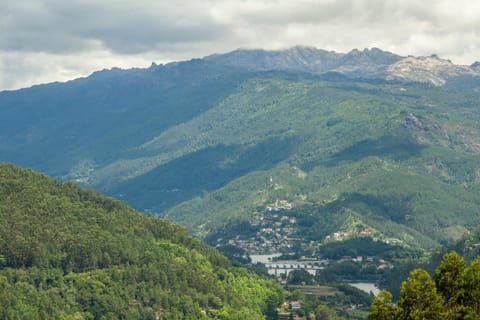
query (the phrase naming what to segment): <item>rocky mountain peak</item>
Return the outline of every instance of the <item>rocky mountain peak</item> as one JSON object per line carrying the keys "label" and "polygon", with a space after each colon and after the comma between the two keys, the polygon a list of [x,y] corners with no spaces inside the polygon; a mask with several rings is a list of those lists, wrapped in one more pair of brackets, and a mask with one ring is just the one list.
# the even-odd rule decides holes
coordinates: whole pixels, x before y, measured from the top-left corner
{"label": "rocky mountain peak", "polygon": [[458,65],[453,64],[450,60],[443,59],[434,54],[435,55],[417,57],[409,56],[390,65],[387,70],[388,74],[386,78],[388,80],[397,80],[419,82],[430,83],[436,86],[441,86],[445,84],[449,78],[463,76],[480,76],[480,73],[468,66]]}
{"label": "rocky mountain peak", "polygon": [[332,71],[343,73],[350,76],[366,78],[383,78],[387,66],[402,59],[402,57],[389,52],[374,48],[370,49],[366,48],[362,51],[355,49],[346,54],[341,58],[341,62],[337,68]]}
{"label": "rocky mountain peak", "polygon": [[413,56],[404,57],[378,48],[353,49],[347,53],[339,53],[308,46],[295,46],[284,50],[238,49],[228,53],[208,56],[204,60],[215,64],[220,67],[225,66],[233,67],[255,71],[286,71],[303,72],[315,74],[324,74],[330,72],[335,72],[351,78],[376,79],[394,80],[399,81],[428,83],[437,86],[443,86],[452,79],[455,83],[458,79],[475,78],[480,77],[480,62],[476,62],[470,66],[456,65],[449,60],[442,58],[435,54],[417,57]]}

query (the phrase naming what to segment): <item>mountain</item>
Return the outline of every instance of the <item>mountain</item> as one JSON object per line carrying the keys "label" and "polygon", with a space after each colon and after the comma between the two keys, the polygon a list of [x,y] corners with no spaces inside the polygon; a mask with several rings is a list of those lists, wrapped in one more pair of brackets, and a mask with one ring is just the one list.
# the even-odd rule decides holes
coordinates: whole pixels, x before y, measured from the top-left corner
{"label": "mountain", "polygon": [[207,110],[224,98],[237,78],[241,78],[241,70],[221,68],[215,72],[218,67],[202,61],[191,61],[185,64],[162,66],[153,66],[149,69],[113,70],[96,72],[89,77],[68,82],[36,86],[29,89],[1,92],[0,105],[2,117],[0,119],[0,148],[5,160],[13,160],[18,164],[31,166],[56,176],[64,176],[76,166],[78,170],[87,172],[98,163],[102,163],[116,159],[132,148],[136,147],[168,127],[180,124]]}
{"label": "mountain", "polygon": [[294,47],[289,49],[280,51],[250,50],[238,50],[222,55],[214,55],[204,58],[208,61],[212,61],[222,65],[232,66],[246,68],[250,70],[265,71],[272,70],[295,71],[307,72],[317,74],[322,74],[328,72],[337,72],[354,77],[366,77],[371,78],[380,75],[382,71],[389,65],[394,63],[402,58],[399,56],[376,48],[360,51],[356,49],[346,54],[339,53],[317,49],[313,47]]}
{"label": "mountain", "polygon": [[[159,199],[172,200],[174,196],[181,196],[195,181],[205,181],[203,190],[196,193],[196,198],[168,210],[165,217],[195,227],[212,224],[222,226],[227,216],[232,220],[244,218],[252,219],[278,200],[286,200],[295,207],[311,206],[310,214],[344,220],[349,216],[359,217],[372,228],[389,232],[391,236],[409,242],[415,238],[430,247],[424,236],[439,242],[458,235],[478,224],[479,212],[475,194],[478,189],[478,143],[474,138],[479,129],[477,125],[475,94],[454,93],[435,88],[415,85],[379,84],[277,79],[252,79],[225,103],[177,129],[167,132],[147,146],[165,151],[164,143],[181,135],[190,135],[189,141],[196,145],[206,145],[201,151],[193,151],[169,164],[160,166],[146,174],[130,180],[121,186],[126,198],[133,199],[145,207],[163,206]],[[324,237],[343,228],[338,224],[337,229],[324,230],[316,236]],[[172,170],[172,165],[191,169],[178,172]],[[169,196],[161,197],[161,190],[171,190]],[[140,185],[151,191],[139,193]],[[153,184],[166,187],[154,189]],[[201,130],[209,123],[209,130]]]}
{"label": "mountain", "polygon": [[50,176],[74,180],[126,201],[137,209],[157,214],[189,227],[198,236],[207,236],[236,223],[253,223],[274,208],[304,224],[292,230],[319,243],[336,232],[353,236],[359,225],[389,241],[430,248],[457,238],[480,223],[479,188],[480,152],[478,103],[480,92],[476,67],[458,66],[434,56],[426,58],[401,57],[378,49],[356,50],[343,54],[310,48],[296,47],[283,51],[239,50],[230,53],[142,69],[100,71],[87,78],[0,93],[0,159],[47,172]]}
{"label": "mountain", "polygon": [[480,72],[478,67],[475,63],[470,66],[455,65],[451,61],[442,59],[435,55],[427,57],[404,57],[376,48],[360,50],[355,49],[347,53],[339,53],[319,49],[312,47],[302,47],[298,46],[289,49],[277,51],[253,50],[237,50],[226,54],[209,56],[204,59],[221,65],[238,67],[250,70],[263,71],[279,70],[314,73],[318,75],[330,72],[339,73],[351,78],[379,79],[426,83],[436,86],[442,86],[449,82],[461,77],[464,82],[466,77],[480,78]]}
{"label": "mountain", "polygon": [[475,68],[475,66],[460,66],[454,65],[451,61],[442,59],[435,55],[428,57],[408,57],[389,65],[387,79],[390,80],[414,81],[419,82],[430,83],[436,86],[441,86],[446,84],[448,80],[460,77],[470,76],[472,77],[479,76],[479,72]]}
{"label": "mountain", "polygon": [[72,182],[58,182],[38,173],[6,164],[0,164],[0,294],[0,319],[219,319],[264,319],[263,314],[282,301],[282,291],[271,281],[260,278],[242,269],[231,268],[227,259],[208,246],[189,237],[184,229],[157,218],[143,215],[134,211],[121,202],[102,196],[94,191],[82,189]]}

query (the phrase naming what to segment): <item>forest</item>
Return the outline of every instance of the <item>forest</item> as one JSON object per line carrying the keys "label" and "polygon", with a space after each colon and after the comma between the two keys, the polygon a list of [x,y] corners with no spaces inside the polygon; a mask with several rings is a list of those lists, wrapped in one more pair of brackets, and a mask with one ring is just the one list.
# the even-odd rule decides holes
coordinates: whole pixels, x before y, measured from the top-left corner
{"label": "forest", "polygon": [[261,319],[283,301],[283,290],[272,280],[262,278],[244,269],[232,267],[229,261],[217,251],[190,237],[184,228],[169,223],[158,218],[137,213],[122,202],[102,196],[95,191],[82,189],[74,183],[51,180],[47,176],[7,164],[0,164],[0,319],[209,319]]}

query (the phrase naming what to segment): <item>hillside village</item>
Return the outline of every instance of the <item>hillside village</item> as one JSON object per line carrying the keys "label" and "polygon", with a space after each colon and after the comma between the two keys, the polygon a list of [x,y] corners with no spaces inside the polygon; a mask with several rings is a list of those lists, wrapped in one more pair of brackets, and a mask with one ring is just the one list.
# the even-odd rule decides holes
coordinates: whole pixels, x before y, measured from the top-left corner
{"label": "hillside village", "polygon": [[319,249],[326,244],[345,241],[356,238],[369,238],[373,241],[393,245],[404,245],[401,240],[387,237],[380,232],[360,223],[347,230],[339,230],[325,236],[318,240],[305,240],[303,233],[305,227],[299,224],[299,219],[296,215],[293,203],[282,199],[266,205],[262,213],[257,212],[249,222],[250,231],[254,230],[254,235],[246,233],[225,234],[216,240],[216,247],[231,245],[242,249],[252,257],[252,263],[260,262],[264,264],[268,273],[274,276],[281,282],[285,282],[285,279],[292,270],[299,269],[304,269],[312,275],[330,264],[350,261],[364,265],[373,265],[378,271],[393,267],[393,263],[388,261],[383,257],[372,254],[364,255],[344,255],[333,260],[323,257]]}
{"label": "hillside village", "polygon": [[294,205],[290,202],[286,200],[277,200],[273,203],[265,206],[264,212],[260,213],[256,213],[254,218],[248,222],[250,227],[256,230],[254,237],[237,234],[217,239],[217,246],[229,244],[242,249],[251,254],[289,253],[308,250],[314,255],[317,248],[325,243],[336,241],[342,241],[357,237],[366,237],[389,244],[402,245],[403,241],[395,238],[387,237],[380,232],[360,223],[350,230],[339,230],[325,236],[324,239],[315,241],[306,241],[302,235],[302,227],[298,225],[297,218],[293,212]]}

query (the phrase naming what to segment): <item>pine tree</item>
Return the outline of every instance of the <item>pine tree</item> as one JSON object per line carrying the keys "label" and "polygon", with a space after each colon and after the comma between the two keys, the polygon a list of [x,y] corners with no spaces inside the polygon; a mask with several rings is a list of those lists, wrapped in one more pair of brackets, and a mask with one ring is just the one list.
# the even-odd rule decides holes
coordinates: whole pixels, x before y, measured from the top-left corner
{"label": "pine tree", "polygon": [[469,314],[474,315],[473,319],[480,319],[480,256],[479,256],[466,268],[462,275],[461,280],[461,286],[462,288],[460,296],[460,300],[461,304],[467,308]]}
{"label": "pine tree", "polygon": [[416,269],[411,272],[409,277],[406,281],[402,283],[398,305],[402,310],[404,320],[420,320],[424,319],[435,320],[442,320],[442,309],[443,302],[441,297],[437,292],[435,284],[426,271],[421,269]]}
{"label": "pine tree", "polygon": [[434,281],[439,294],[443,297],[445,309],[445,318],[448,320],[452,319],[457,319],[457,314],[460,308],[459,301],[459,295],[461,291],[461,277],[465,270],[465,261],[460,255],[455,252],[451,252],[444,255],[442,261],[435,271]]}
{"label": "pine tree", "polygon": [[393,320],[397,319],[400,315],[401,310],[395,306],[392,302],[392,294],[386,290],[381,290],[377,296],[374,299],[371,306],[371,312],[368,317],[368,320]]}

